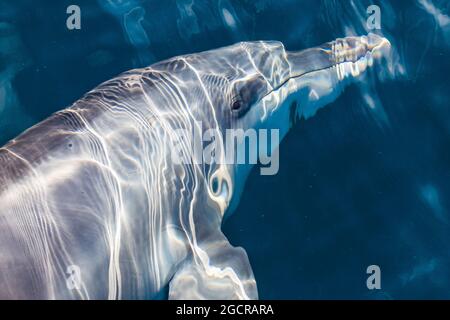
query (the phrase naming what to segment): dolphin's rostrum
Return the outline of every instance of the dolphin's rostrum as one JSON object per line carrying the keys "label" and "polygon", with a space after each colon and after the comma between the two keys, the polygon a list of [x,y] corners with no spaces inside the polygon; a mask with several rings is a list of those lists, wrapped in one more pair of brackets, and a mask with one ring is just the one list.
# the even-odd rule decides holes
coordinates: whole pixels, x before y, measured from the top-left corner
{"label": "dolphin's rostrum", "polygon": [[[362,37],[347,37],[313,48],[297,52],[287,52],[281,43],[273,41],[243,42],[225,48],[172,58],[142,69],[131,70],[99,86],[72,105],[26,131],[0,149],[0,298],[65,299],[136,299],[151,298],[169,283],[169,298],[254,299],[258,297],[256,283],[245,251],[230,244],[220,229],[223,218],[236,207],[251,165],[219,163],[175,164],[170,157],[175,129],[190,129],[201,121],[204,130],[215,130],[221,138],[226,129],[278,129],[282,139],[297,117],[309,118],[321,107],[337,98],[342,89],[373,63],[373,58],[387,53],[390,44],[385,38],[372,34]],[[78,270],[76,283],[67,284],[71,276],[67,270]],[[271,143],[271,151],[275,153],[279,145]],[[183,146],[188,152],[191,144],[187,140]]]}

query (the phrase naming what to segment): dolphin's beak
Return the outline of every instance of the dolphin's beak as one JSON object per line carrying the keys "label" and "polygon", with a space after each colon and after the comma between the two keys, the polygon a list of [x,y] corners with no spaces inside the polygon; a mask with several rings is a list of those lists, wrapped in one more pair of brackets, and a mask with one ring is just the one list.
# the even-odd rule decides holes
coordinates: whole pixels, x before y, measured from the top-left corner
{"label": "dolphin's beak", "polygon": [[367,67],[372,65],[374,59],[387,56],[390,51],[390,44],[387,39],[376,34],[370,33],[370,35],[358,37],[349,37],[338,39],[320,46],[296,52],[287,52],[287,59],[291,69],[290,78],[296,78],[308,73],[329,68],[336,68],[339,77],[343,77],[350,72],[353,76],[357,76],[362,72],[364,72]]}
{"label": "dolphin's beak", "polygon": [[273,106],[272,110],[286,112],[285,108],[279,108],[281,101],[289,106],[289,123],[296,122],[291,120],[302,117],[306,119],[314,115],[316,111],[336,99],[340,94],[344,87],[355,80],[360,80],[359,75],[373,65],[375,59],[388,58],[391,46],[387,39],[378,35],[370,33],[366,36],[341,38],[324,44],[320,46],[296,52],[286,51],[286,58],[289,71],[284,72],[280,82],[265,99],[264,108],[264,115],[266,109],[270,110],[269,106]]}

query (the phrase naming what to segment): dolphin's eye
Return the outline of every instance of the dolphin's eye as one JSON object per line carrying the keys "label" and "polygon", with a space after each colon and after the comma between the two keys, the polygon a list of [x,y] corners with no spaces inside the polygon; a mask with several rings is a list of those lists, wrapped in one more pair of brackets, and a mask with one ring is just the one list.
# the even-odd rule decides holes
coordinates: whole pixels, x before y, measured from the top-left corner
{"label": "dolphin's eye", "polygon": [[250,104],[242,99],[240,96],[238,96],[234,98],[231,103],[231,110],[232,114],[238,117],[239,117],[245,114],[248,110],[250,106]]}
{"label": "dolphin's eye", "polygon": [[239,111],[242,107],[242,101],[238,100],[237,100],[233,102],[232,105],[232,110],[235,111]]}
{"label": "dolphin's eye", "polygon": [[256,75],[251,77],[246,77],[235,82],[233,86],[233,91],[234,97],[231,101],[231,110],[235,115],[240,116],[244,115],[248,111],[252,105],[261,99],[267,92],[267,84],[265,80],[260,75]]}

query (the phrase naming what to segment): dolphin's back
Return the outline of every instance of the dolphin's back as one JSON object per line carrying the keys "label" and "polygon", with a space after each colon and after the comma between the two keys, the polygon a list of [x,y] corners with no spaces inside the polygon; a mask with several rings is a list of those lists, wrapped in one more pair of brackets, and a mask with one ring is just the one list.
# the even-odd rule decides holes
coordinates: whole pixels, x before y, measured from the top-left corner
{"label": "dolphin's back", "polygon": [[115,200],[114,195],[110,192],[112,181],[106,181],[105,170],[101,168],[95,156],[85,150],[89,144],[85,138],[86,127],[71,109],[56,114],[30,129],[0,149],[0,275],[1,297],[19,299],[26,298],[39,299],[88,297],[88,291],[91,296],[108,298],[108,273],[95,272],[98,266],[84,266],[86,275],[95,274],[98,288],[68,290],[66,280],[69,276],[66,272],[71,265],[83,266],[88,255],[102,261],[108,261],[108,243],[105,238],[105,229],[115,227],[103,218],[110,210],[107,205]]}
{"label": "dolphin's back", "polygon": [[[160,185],[167,185],[169,196],[180,197],[179,191],[166,182],[169,178],[175,180],[176,175],[163,165],[167,154],[164,144],[164,129],[157,125],[150,101],[144,95],[152,96],[150,82],[143,83],[135,73],[130,72],[102,85],[89,93],[69,108],[55,114],[25,132],[0,149],[0,289],[0,298],[30,298],[34,299],[63,298],[148,298],[163,286],[172,272],[171,257],[165,256],[165,232],[160,228],[171,221],[171,213],[177,201],[162,198]],[[81,282],[74,287],[71,274],[75,270],[81,272]]]}

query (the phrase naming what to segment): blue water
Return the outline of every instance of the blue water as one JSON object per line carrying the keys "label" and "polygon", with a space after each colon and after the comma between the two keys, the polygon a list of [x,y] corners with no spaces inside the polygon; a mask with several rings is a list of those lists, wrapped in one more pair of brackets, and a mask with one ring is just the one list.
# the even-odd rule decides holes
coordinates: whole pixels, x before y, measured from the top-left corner
{"label": "blue water", "polygon": [[[376,3],[381,9],[381,31],[391,42],[394,49],[393,62],[366,83],[352,86],[335,102],[319,112],[315,117],[297,124],[280,147],[280,172],[274,176],[259,176],[259,169],[252,172],[238,210],[222,227],[232,244],[244,247],[248,253],[257,280],[260,299],[314,299],[325,298],[388,299],[424,298],[450,298],[450,3],[446,0],[389,1],[199,0],[156,1],[126,0],[58,0],[0,0],[0,145],[25,129],[75,101],[98,84],[128,69],[145,66],[167,57],[219,47],[243,40],[280,40],[291,50],[306,48],[346,35],[366,33],[366,7]],[[381,267],[381,290],[368,290],[366,268],[373,263]],[[81,7],[81,30],[68,30],[66,9],[71,3]]]}

